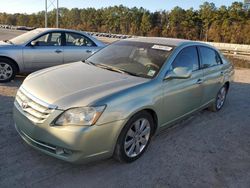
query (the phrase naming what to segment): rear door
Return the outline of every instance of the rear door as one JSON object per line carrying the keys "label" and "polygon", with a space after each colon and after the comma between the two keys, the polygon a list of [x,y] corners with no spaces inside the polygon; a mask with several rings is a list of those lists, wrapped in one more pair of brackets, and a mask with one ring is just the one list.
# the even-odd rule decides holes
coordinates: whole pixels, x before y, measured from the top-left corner
{"label": "rear door", "polygon": [[65,36],[64,53],[64,63],[66,63],[78,61],[87,59],[87,58],[98,50],[99,50],[99,47],[90,39],[86,36],[78,33],[70,32],[65,32]]}
{"label": "rear door", "polygon": [[36,70],[52,66],[59,65],[63,63],[63,50],[61,42],[62,40],[62,33],[60,32],[50,32],[40,36],[34,40],[37,43],[33,47],[30,43],[26,45],[23,49],[23,59],[25,66],[26,69],[30,71]]}
{"label": "rear door", "polygon": [[203,94],[203,89],[202,85],[203,79],[203,72],[200,68],[199,63],[198,52],[196,46],[191,46],[183,49],[176,57],[171,66],[170,71],[177,67],[183,67],[190,66],[193,71],[191,77],[186,79],[175,79],[167,80],[163,82],[164,92],[163,91],[164,109],[165,114],[164,117],[164,123],[167,124],[172,122],[189,113],[190,113],[200,107]]}
{"label": "rear door", "polygon": [[204,89],[204,93],[202,101],[202,104],[205,104],[209,102],[215,98],[220,88],[224,78],[223,79],[224,74],[222,68],[223,68],[222,61],[218,52],[211,48],[203,46],[199,46],[199,52],[201,60],[201,64],[204,74],[204,84],[203,82]]}

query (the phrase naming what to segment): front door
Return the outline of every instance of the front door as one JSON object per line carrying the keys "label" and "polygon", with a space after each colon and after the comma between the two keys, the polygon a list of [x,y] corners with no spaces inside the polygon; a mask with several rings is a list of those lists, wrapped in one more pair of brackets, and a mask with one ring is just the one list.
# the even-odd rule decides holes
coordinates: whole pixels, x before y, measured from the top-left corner
{"label": "front door", "polygon": [[50,32],[41,36],[33,41],[33,45],[30,43],[23,48],[23,59],[25,66],[26,70],[32,71],[52,66],[63,64],[63,49],[61,44],[62,34],[59,32]]}
{"label": "front door", "polygon": [[65,35],[64,55],[64,63],[74,62],[78,61],[85,60],[99,49],[93,41],[86,36],[82,35],[78,33],[70,32],[66,32]]}
{"label": "front door", "polygon": [[172,79],[164,81],[163,84],[164,90],[163,88],[164,111],[164,126],[192,112],[200,107],[203,94],[203,88],[202,84],[203,80],[203,71],[200,69],[198,56],[197,49],[194,45],[190,47],[185,47],[177,56],[173,62],[169,71],[173,70],[174,68],[181,67],[190,67],[193,71],[191,77],[186,79]]}

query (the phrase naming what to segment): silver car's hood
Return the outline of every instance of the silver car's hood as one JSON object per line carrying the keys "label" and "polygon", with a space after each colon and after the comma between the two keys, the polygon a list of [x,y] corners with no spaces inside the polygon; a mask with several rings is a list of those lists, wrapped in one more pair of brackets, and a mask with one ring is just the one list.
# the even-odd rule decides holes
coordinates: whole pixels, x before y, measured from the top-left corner
{"label": "silver car's hood", "polygon": [[71,107],[82,106],[86,106],[92,103],[96,100],[111,94],[122,90],[139,84],[148,81],[148,79],[141,78],[119,73],[114,72],[96,67],[92,65],[88,65],[81,62],[74,63],[58,66],[36,72],[27,77],[24,82],[22,86],[28,92],[41,100],[50,104],[54,104],[62,109],[66,109]]}
{"label": "silver car's hood", "polygon": [[12,44],[2,41],[0,41],[0,47],[12,46]]}

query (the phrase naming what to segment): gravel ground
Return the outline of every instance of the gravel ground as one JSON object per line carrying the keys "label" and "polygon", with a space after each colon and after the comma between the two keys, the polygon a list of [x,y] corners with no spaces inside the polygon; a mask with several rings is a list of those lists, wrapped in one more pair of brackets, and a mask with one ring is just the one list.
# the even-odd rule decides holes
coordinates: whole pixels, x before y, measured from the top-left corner
{"label": "gravel ground", "polygon": [[4,29],[0,28],[0,40],[8,40],[13,38],[24,33],[25,33],[25,31],[17,30]]}
{"label": "gravel ground", "polygon": [[121,164],[111,159],[96,162],[85,165],[74,165],[58,160],[34,150],[22,141],[14,127],[12,117],[12,110],[14,98],[17,89],[23,81],[24,77],[19,77],[13,82],[6,84],[0,84],[0,187],[100,187],[214,187],[250,187],[250,74],[250,70],[244,69],[236,69],[235,82],[231,86],[227,101],[223,109],[217,113],[213,113],[205,110],[196,114],[179,124],[155,137],[152,141],[148,150],[142,158],[131,164]]}

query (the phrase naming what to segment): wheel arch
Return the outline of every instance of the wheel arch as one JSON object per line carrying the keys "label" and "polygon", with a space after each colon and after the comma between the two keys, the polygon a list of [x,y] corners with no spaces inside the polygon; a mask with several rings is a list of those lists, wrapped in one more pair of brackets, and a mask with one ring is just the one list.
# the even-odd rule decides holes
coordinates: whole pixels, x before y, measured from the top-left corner
{"label": "wheel arch", "polygon": [[156,112],[151,108],[142,108],[144,109],[140,109],[136,111],[132,114],[129,117],[124,125],[120,131],[119,135],[116,140],[113,151],[113,155],[118,161],[123,162],[123,161],[120,156],[121,152],[120,151],[120,147],[122,147],[118,144],[120,139],[122,138],[122,133],[127,124],[131,118],[132,118],[136,115],[140,113],[145,112],[152,116],[152,117],[154,124],[153,123],[154,129],[152,133],[154,134],[152,134],[153,136],[156,132],[158,125],[158,118]]}
{"label": "wheel arch", "polygon": [[157,114],[155,110],[149,107],[144,107],[146,108],[139,109],[130,115],[127,121],[137,114],[142,112],[144,111],[150,114],[152,117],[154,124],[153,123],[154,128],[153,133],[154,135],[158,127],[158,118]]}
{"label": "wheel arch", "polygon": [[226,86],[227,91],[228,91],[230,86],[230,82],[228,81],[226,81],[224,85]]}
{"label": "wheel arch", "polygon": [[6,56],[0,55],[0,60],[2,58],[3,59],[7,59],[12,62],[13,62],[17,69],[17,73],[21,72],[20,71],[20,68],[18,64],[15,60],[11,58]]}

